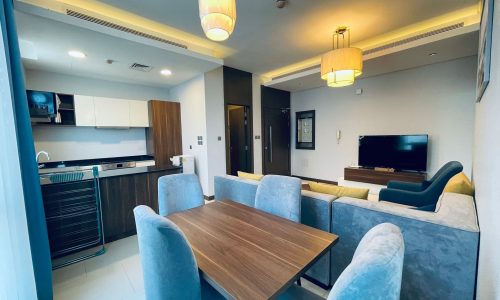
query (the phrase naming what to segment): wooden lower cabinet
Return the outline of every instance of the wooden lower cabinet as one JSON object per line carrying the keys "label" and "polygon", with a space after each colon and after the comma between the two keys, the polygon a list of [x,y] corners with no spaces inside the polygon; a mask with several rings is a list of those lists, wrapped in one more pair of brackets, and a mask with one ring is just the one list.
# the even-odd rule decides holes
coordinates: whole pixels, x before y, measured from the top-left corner
{"label": "wooden lower cabinet", "polygon": [[103,217],[105,242],[110,242],[136,234],[136,230],[133,209],[139,205],[146,205],[150,207],[158,213],[158,190],[157,186],[158,178],[162,176],[181,172],[181,169],[168,170],[137,174],[100,178],[100,187]]}

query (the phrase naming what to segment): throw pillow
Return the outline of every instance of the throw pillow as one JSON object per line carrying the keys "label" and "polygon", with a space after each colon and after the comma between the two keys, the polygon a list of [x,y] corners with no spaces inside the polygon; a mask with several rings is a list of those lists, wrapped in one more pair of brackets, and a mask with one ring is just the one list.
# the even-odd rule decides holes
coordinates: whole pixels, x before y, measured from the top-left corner
{"label": "throw pillow", "polygon": [[248,173],[240,171],[237,172],[239,178],[254,180],[259,181],[264,177],[264,175],[258,174]]}
{"label": "throw pillow", "polygon": [[329,184],[322,183],[310,182],[309,184],[311,191],[316,192],[334,195],[338,197],[343,197],[343,196],[362,199],[367,200],[369,191],[369,189],[355,188],[342,186],[338,186]]}
{"label": "throw pillow", "polygon": [[444,189],[444,192],[455,193],[463,194],[471,196],[473,196],[474,192],[474,187],[473,185],[467,176],[462,172],[454,176],[449,180]]}

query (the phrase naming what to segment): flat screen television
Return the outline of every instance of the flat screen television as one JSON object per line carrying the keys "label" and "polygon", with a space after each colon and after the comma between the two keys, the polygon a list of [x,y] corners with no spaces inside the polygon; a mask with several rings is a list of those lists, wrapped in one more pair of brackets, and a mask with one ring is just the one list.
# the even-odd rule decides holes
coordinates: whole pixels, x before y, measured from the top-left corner
{"label": "flat screen television", "polygon": [[361,167],[372,168],[378,167],[393,168],[397,170],[416,171],[426,171],[427,163],[428,135],[381,135],[377,136],[359,136],[359,150],[358,163]]}

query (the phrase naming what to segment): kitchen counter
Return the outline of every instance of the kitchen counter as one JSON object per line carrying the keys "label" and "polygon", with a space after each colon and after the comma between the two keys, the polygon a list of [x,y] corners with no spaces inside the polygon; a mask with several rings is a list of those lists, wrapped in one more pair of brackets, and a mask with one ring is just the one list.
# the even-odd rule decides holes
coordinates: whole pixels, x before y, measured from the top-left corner
{"label": "kitchen counter", "polygon": [[182,170],[182,166],[145,166],[143,167],[137,167],[117,169],[111,170],[107,170],[99,172],[99,177],[102,178],[114,176],[120,176],[132,174],[148,173],[153,172],[159,172],[173,170]]}
{"label": "kitchen counter", "polygon": [[[138,156],[136,157],[131,157],[113,158],[90,160],[86,160],[67,162],[57,162],[45,163],[43,168],[39,169],[40,183],[42,185],[52,184],[61,182],[61,178],[72,173],[78,172],[82,172],[83,176],[79,176],[78,180],[86,180],[94,178],[91,171],[94,167],[98,167],[99,178],[130,175],[135,174],[170,171],[178,173],[182,173],[182,167],[170,165],[162,166],[155,166],[155,161],[149,156]],[[126,163],[133,163],[128,167]],[[108,168],[111,164],[114,168]]]}

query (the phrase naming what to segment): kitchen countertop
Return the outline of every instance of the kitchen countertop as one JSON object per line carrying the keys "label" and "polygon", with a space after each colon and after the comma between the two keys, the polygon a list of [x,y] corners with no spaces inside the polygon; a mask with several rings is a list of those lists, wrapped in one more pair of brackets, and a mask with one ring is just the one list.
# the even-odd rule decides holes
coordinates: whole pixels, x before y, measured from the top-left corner
{"label": "kitchen countertop", "polygon": [[120,169],[108,170],[99,172],[99,178],[115,176],[120,176],[132,174],[146,173],[153,172],[158,172],[162,171],[171,170],[182,169],[182,166],[146,166],[142,167],[124,168]]}
{"label": "kitchen countertop", "polygon": [[[175,166],[171,165],[163,166],[155,166],[155,161],[148,156],[139,156],[137,157],[131,157],[113,158],[90,160],[86,160],[67,162],[58,162],[46,163],[44,168],[39,169],[40,181],[40,185],[52,184],[60,182],[64,182],[65,175],[71,176],[70,173],[82,172],[84,175],[73,181],[93,179],[92,170],[97,165],[99,173],[99,178],[103,178],[110,177],[163,171],[172,170],[177,170],[182,169],[182,166]],[[135,161],[137,166],[131,167],[127,167],[112,169],[103,169],[101,164],[113,162],[123,162],[126,161]]]}

